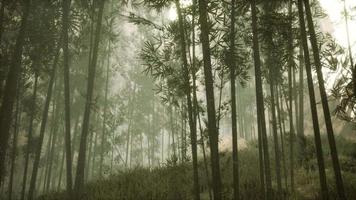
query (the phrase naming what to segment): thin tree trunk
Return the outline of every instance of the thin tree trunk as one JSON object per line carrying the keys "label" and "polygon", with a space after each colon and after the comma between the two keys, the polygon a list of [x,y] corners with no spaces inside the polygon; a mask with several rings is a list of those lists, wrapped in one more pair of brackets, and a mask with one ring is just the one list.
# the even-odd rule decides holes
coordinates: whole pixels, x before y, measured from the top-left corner
{"label": "thin tree trunk", "polygon": [[175,0],[178,16],[180,36],[180,44],[182,55],[181,59],[182,58],[185,83],[185,90],[187,102],[188,110],[188,118],[190,130],[191,144],[193,163],[193,177],[194,199],[196,200],[200,200],[199,183],[198,171],[197,148],[197,143],[196,126],[194,121],[191,94],[190,78],[189,73],[187,58],[186,46],[186,42],[184,28],[183,18],[179,2],[179,0]]}
{"label": "thin tree trunk", "polygon": [[165,162],[164,161],[164,132],[162,128],[161,130],[161,163]]}
{"label": "thin tree trunk", "polygon": [[45,168],[44,171],[43,186],[42,191],[44,192],[45,190],[47,181],[46,181],[48,176],[48,172],[49,164],[50,157],[49,156],[51,147],[52,135],[52,133],[54,132],[50,131],[48,140],[47,141],[47,146],[46,150],[45,157],[47,157],[45,162],[45,166],[42,166]]}
{"label": "thin tree trunk", "polygon": [[[275,95],[275,85],[273,82],[275,81],[272,81],[270,86],[271,88],[271,101],[272,121],[272,129],[274,144],[275,157],[276,167],[276,172],[277,186],[278,194],[279,198],[282,198],[282,187],[281,170],[281,166],[280,159],[281,159],[277,131],[277,119],[276,114]],[[270,80],[274,79],[273,78],[271,73],[270,76]]]}
{"label": "thin tree trunk", "polygon": [[110,170],[111,176],[113,173],[113,169],[114,155],[114,148],[112,148],[111,153],[111,157]]}
{"label": "thin tree trunk", "polygon": [[35,197],[42,192],[40,188],[42,188],[39,186],[41,186],[44,181],[43,181],[45,174],[44,165],[43,167],[39,167],[39,171],[40,169],[39,174],[40,172],[37,183],[38,187],[39,188],[34,191],[34,195],[32,196],[36,196]]}
{"label": "thin tree trunk", "polygon": [[[285,119],[284,115],[285,111],[283,107],[283,96],[284,92],[281,86],[282,85],[280,85],[278,90],[279,94],[280,107],[282,115],[282,122],[281,120],[282,125],[283,135],[283,140],[282,138],[283,142],[285,140],[286,130]],[[286,108],[288,111],[288,104],[286,104]]]}
{"label": "thin tree trunk", "polygon": [[259,168],[260,178],[261,190],[261,194],[263,198],[261,199],[265,199],[266,197],[266,190],[265,177],[264,166],[263,141],[261,128],[260,121],[260,117],[257,116],[257,126],[258,142],[259,160]]}
{"label": "thin tree trunk", "polygon": [[325,89],[324,82],[323,74],[321,70],[322,69],[317,41],[314,28],[314,25],[310,9],[309,0],[304,0],[305,9],[307,17],[310,39],[309,37],[312,47],[314,60],[319,86],[320,95],[325,119],[326,130],[328,137],[329,144],[332,163],[334,169],[334,173],[336,184],[337,192],[340,199],[346,199],[344,185],[341,174],[341,171],[339,162],[339,158],[337,152],[334,134],[329,107],[328,100]]}
{"label": "thin tree trunk", "polygon": [[[91,16],[89,17],[91,18],[90,25],[90,31],[89,44],[88,61],[88,66],[91,66],[93,54],[94,35],[94,33],[95,15],[96,1],[93,0],[92,3],[92,7],[90,11]],[[88,73],[89,70],[86,70],[85,73]]]}
{"label": "thin tree trunk", "polygon": [[[52,177],[52,173],[53,159],[55,155],[55,149],[57,141],[57,132],[58,124],[57,126],[59,115],[59,106],[60,104],[58,100],[56,103],[56,105],[53,110],[53,115],[54,117],[52,119],[52,144],[50,152],[49,161],[49,165],[47,183],[46,182],[47,187],[45,188],[45,192],[47,192],[51,189],[50,188]],[[58,90],[57,93],[57,97],[59,97],[60,92],[59,91],[61,90]],[[55,98],[58,99],[60,99],[59,98]],[[59,86],[57,87],[59,88]]]}
{"label": "thin tree trunk", "polygon": [[65,147],[63,147],[63,149],[61,161],[59,168],[60,172],[59,171],[59,176],[57,188],[58,192],[61,188],[61,184],[63,171],[64,166],[62,165],[64,165],[65,153]]}
{"label": "thin tree trunk", "polygon": [[[132,157],[133,153],[133,141],[134,135],[130,135],[130,144],[129,148],[130,146],[130,150],[129,154],[130,156],[129,163],[129,167],[131,170],[132,161],[133,155]],[[143,164],[143,156],[144,158],[143,153],[143,149],[142,145],[143,147],[142,140],[143,137],[141,132],[141,146],[142,162]]]}
{"label": "thin tree trunk", "polygon": [[89,145],[88,150],[89,151],[87,157],[86,161],[86,165],[85,167],[86,169],[84,173],[84,182],[88,182],[90,180],[89,173],[91,168],[89,167],[91,166],[90,163],[92,155],[93,150],[92,152],[93,140],[94,132],[89,130],[90,131],[89,134],[89,140],[87,145]]}
{"label": "thin tree trunk", "polygon": [[300,49],[300,53],[299,76],[299,112],[298,129],[297,133],[298,139],[299,152],[298,153],[299,157],[299,161],[300,165],[303,161],[303,158],[305,154],[306,143],[306,139],[304,133],[304,78],[303,59],[304,61],[303,52],[303,48],[301,45]]}
{"label": "thin tree trunk", "polygon": [[[58,191],[57,188],[57,184],[59,177],[59,171],[61,159],[61,147],[60,140],[59,140],[55,143],[57,144],[55,150],[55,155],[54,153],[55,158],[57,158],[54,162],[54,166],[53,171],[54,169],[54,174],[55,174],[51,181],[52,183],[52,188],[54,191]],[[62,116],[61,114],[58,119],[58,125],[57,130],[58,128],[58,134],[62,133],[61,132],[60,129],[61,127],[60,120]],[[57,136],[60,138],[60,135]]]}
{"label": "thin tree trunk", "polygon": [[[207,179],[208,185],[209,196],[209,200],[211,200],[213,199],[211,189],[211,179],[209,175],[209,171],[207,159],[206,152],[204,136],[203,131],[201,124],[200,114],[198,110],[197,111],[197,118],[199,126],[201,142],[202,151],[203,155],[203,159],[205,171],[205,175]],[[196,103],[197,105],[197,99],[195,99]]]}
{"label": "thin tree trunk", "polygon": [[35,158],[33,166],[31,179],[30,184],[28,199],[28,200],[32,200],[34,198],[34,194],[35,190],[37,176],[42,147],[44,135],[46,127],[48,117],[48,113],[51,99],[52,95],[53,87],[57,65],[59,52],[58,52],[54,61],[50,75],[50,78],[47,90],[47,94],[46,96],[44,109],[42,114],[42,118],[40,130],[39,143],[35,152]]}
{"label": "thin tree trunk", "polygon": [[132,152],[129,152],[130,145],[130,141],[132,136],[131,137],[131,132],[132,116],[131,116],[129,121],[129,125],[127,130],[126,141],[126,152],[125,157],[126,155],[125,163],[127,168],[128,164],[128,160],[130,154],[131,157],[131,155],[130,153]]}
{"label": "thin tree trunk", "polygon": [[280,103],[280,96],[278,86],[277,84],[276,91],[276,100],[277,108],[278,122],[280,134],[281,146],[281,153],[283,169],[285,186],[285,190],[288,190],[288,184],[287,177],[288,177],[287,173],[285,153],[284,138],[285,133],[283,130],[283,121],[281,120],[284,120],[282,116],[281,116],[283,112],[281,107],[283,106]]}
{"label": "thin tree trunk", "polygon": [[129,120],[129,122],[126,138],[126,149],[125,160],[125,164],[127,168],[128,165],[129,151],[129,147],[131,135],[131,131],[132,115]]}
{"label": "thin tree trunk", "polygon": [[234,200],[238,200],[239,198],[239,175],[238,158],[238,140],[237,129],[236,106],[236,88],[235,78],[236,80],[235,70],[236,64],[234,56],[235,48],[235,37],[236,33],[235,28],[235,16],[236,4],[235,0],[231,0],[231,13],[230,40],[229,64],[230,72],[230,79],[231,99],[231,103],[232,137],[232,145],[233,175],[233,194]]}
{"label": "thin tree trunk", "polygon": [[[154,132],[154,128],[152,123],[154,114],[153,110],[154,110],[154,108],[149,111],[153,114],[151,115],[150,115],[148,120],[147,120],[149,131],[147,131],[147,135],[146,135],[148,143],[148,147],[147,151],[148,157],[149,168],[150,170],[153,166],[152,150],[153,146],[152,135]],[[150,101],[149,104],[151,103]],[[178,145],[179,147],[179,142]]]}
{"label": "thin tree trunk", "polygon": [[312,71],[310,62],[310,58],[307,40],[306,30],[305,26],[304,15],[303,4],[302,0],[298,0],[298,7],[299,21],[301,33],[301,37],[303,46],[304,58],[307,77],[310,104],[313,124],[314,132],[314,136],[316,149],[317,159],[319,170],[319,176],[321,189],[321,193],[322,199],[328,199],[328,190],[326,182],[326,178],[324,162],[320,134],[320,129],[318,121],[318,117],[314,90],[314,86],[312,78]]}
{"label": "thin tree trunk", "polygon": [[13,108],[15,101],[16,97],[17,81],[20,76],[22,68],[21,64],[22,58],[23,48],[25,41],[25,35],[27,27],[27,23],[30,10],[30,0],[24,0],[24,11],[21,20],[21,24],[19,32],[16,40],[15,49],[12,57],[9,71],[7,77],[6,84],[4,90],[0,112],[0,186],[2,185],[5,175],[5,160],[7,152],[8,146],[8,142],[10,135],[10,127],[12,123],[13,117]]}
{"label": "thin tree trunk", "polygon": [[[95,163],[96,157],[97,141],[97,137],[98,137],[96,132],[95,131],[94,144],[93,148],[92,152],[93,150],[92,160],[92,164],[91,177],[94,178],[95,176],[95,169],[96,165],[95,167],[96,161]],[[99,116],[95,117],[98,118],[98,117]],[[95,120],[98,121],[98,120],[99,119]]]}
{"label": "thin tree trunk", "polygon": [[[56,142],[55,139],[56,139],[55,134],[55,125],[56,127],[55,121],[57,117],[56,106],[58,105],[57,101],[55,101],[57,98],[52,101],[52,111],[51,126],[50,135],[52,136],[51,139],[48,156],[46,166],[47,164],[47,176],[45,180],[44,181],[45,183],[44,192],[47,192],[49,187],[51,175],[51,171],[54,154],[53,153]],[[56,97],[58,97],[59,90],[58,89],[58,83],[55,83],[55,91],[57,91],[57,93]]]}
{"label": "thin tree trunk", "polygon": [[[288,92],[289,99],[289,112],[290,132],[289,142],[290,152],[290,171],[291,187],[291,191],[293,194],[295,190],[294,175],[294,150],[295,134],[293,120],[294,122],[293,113],[293,86],[292,88],[293,83],[292,72],[294,67],[294,60],[293,62],[294,56],[293,57],[294,51],[292,33],[292,20],[290,20],[289,25],[289,33],[288,45],[289,51],[288,66],[289,64],[288,71]],[[288,15],[292,17],[292,4],[293,3],[289,2]]]}
{"label": "thin tree trunk", "polygon": [[83,119],[82,134],[81,133],[80,147],[79,151],[77,169],[74,189],[76,198],[79,199],[84,183],[84,178],[86,147],[87,138],[89,130],[90,112],[91,108],[94,85],[95,74],[97,62],[99,46],[101,29],[103,14],[104,7],[105,1],[101,0],[99,4],[99,10],[96,30],[95,35],[95,39],[93,49],[93,56],[91,64],[89,67],[88,74],[87,96],[86,97],[85,110]]}
{"label": "thin tree trunk", "polygon": [[[217,130],[219,134],[220,128],[220,123],[222,116],[221,118],[222,101],[223,92],[224,84],[224,78],[225,72],[224,74],[224,69],[222,66],[220,71],[221,75],[219,78],[220,79],[220,83],[218,89],[218,100],[217,115],[216,119],[217,123]],[[225,13],[223,15],[223,24],[224,26],[228,24],[226,24],[226,19],[227,17]],[[216,73],[217,73],[219,77],[219,74],[218,70],[214,70],[214,74],[213,77],[215,78],[216,77]],[[213,78],[213,82],[214,80]]]}
{"label": "thin tree trunk", "polygon": [[33,126],[35,111],[36,100],[37,92],[38,78],[38,74],[36,70],[35,75],[35,82],[33,87],[33,91],[31,108],[29,126],[28,132],[28,136],[26,148],[25,159],[24,170],[22,186],[21,195],[21,200],[24,200],[25,198],[26,189],[27,181],[27,174],[29,162],[30,152],[30,145],[32,142],[33,128],[34,130]]}
{"label": "thin tree trunk", "polygon": [[[109,74],[110,61],[111,51],[111,40],[109,40],[108,43],[108,54],[107,61],[106,76],[105,87],[104,108],[102,130],[101,145],[100,154],[99,173],[99,177],[102,177],[103,175],[103,171],[102,173],[103,168],[104,158],[104,145],[106,137],[106,118],[108,93]],[[110,12],[112,12],[113,5],[113,1],[111,1]],[[109,28],[110,32],[112,28],[112,26],[111,25]]]}
{"label": "thin tree trunk", "polygon": [[[180,117],[181,132],[181,136],[182,140],[181,138],[182,145],[181,143],[182,148],[181,149],[182,159],[182,163],[185,162],[186,158],[186,154],[185,152],[186,146],[185,141],[184,124],[185,126],[184,121],[185,116],[184,111],[184,107],[182,106]],[[182,105],[184,105],[184,102],[182,102]]]}
{"label": "thin tree trunk", "polygon": [[[267,40],[267,44],[269,49],[267,53],[267,62],[266,60],[269,70],[269,80],[271,103],[270,112],[271,110],[271,125],[272,123],[271,129],[272,129],[271,133],[273,134],[274,146],[275,158],[276,166],[275,171],[276,169],[277,188],[278,196],[277,194],[277,199],[281,199],[282,197],[282,184],[281,173],[280,152],[277,131],[277,119],[276,115],[275,94],[275,74],[277,74],[273,66],[274,65],[273,54],[273,49],[274,47],[272,35],[273,34],[271,28],[267,27],[267,34],[266,32]],[[272,8],[270,8],[267,4],[267,16],[271,15],[272,13]]]}
{"label": "thin tree trunk", "polygon": [[157,118],[157,114],[155,106],[155,97],[153,92],[153,98],[152,105],[153,103],[152,110],[152,122],[151,120],[152,128],[152,145],[150,151],[151,157],[152,167],[155,167],[156,160],[155,159],[156,141],[157,128],[156,127]]}
{"label": "thin tree trunk", "polygon": [[[44,193],[47,193],[50,189],[51,191],[51,184],[55,184],[54,183],[56,179],[52,178],[53,168],[54,158],[56,158],[59,154],[59,152],[56,156],[56,150],[58,147],[56,148],[58,140],[57,137],[59,125],[58,124],[60,117],[59,113],[61,102],[59,101],[61,94],[61,82],[58,83],[56,82],[54,87],[56,92],[56,96],[52,103],[53,105],[52,113],[51,126],[51,133],[52,139],[49,151],[47,162],[48,167],[47,178],[44,180],[46,185],[44,189]],[[56,80],[60,81],[60,77]],[[58,160],[57,163],[58,165]]]}
{"label": "thin tree trunk", "polygon": [[179,135],[179,132],[178,127],[179,129],[178,121],[178,117],[176,117],[180,115],[177,115],[179,108],[178,106],[176,110],[175,108],[175,113],[173,115],[174,122],[174,126],[176,131],[175,134],[176,132],[176,143],[177,147],[176,145],[177,151],[177,159],[178,161],[181,160],[181,150],[180,152],[181,146],[180,147],[181,141],[181,139]]}
{"label": "thin tree trunk", "polygon": [[200,113],[198,107],[197,93],[196,78],[196,72],[198,68],[196,66],[196,61],[195,57],[196,53],[195,44],[195,26],[196,28],[195,21],[196,14],[197,6],[196,8],[197,3],[196,0],[193,0],[193,6],[192,4],[193,9],[192,16],[192,64],[192,70],[191,70],[193,82],[193,95],[194,103],[193,101],[194,121],[195,128],[196,130],[197,121],[198,119],[201,142],[202,151],[203,155],[203,159],[205,171],[205,175],[207,179],[208,191],[209,196],[209,200],[212,200],[211,181],[209,174],[209,172],[207,160],[205,147],[205,143],[202,126],[201,127]]}
{"label": "thin tree trunk", "polygon": [[[0,13],[0,41],[2,40],[2,36],[4,29],[4,19],[5,5],[7,1],[8,0],[2,0],[1,4]],[[1,106],[3,94],[3,89],[4,77],[5,79],[4,75],[2,75],[0,77],[0,106]],[[0,71],[2,74],[6,74],[5,73],[6,70],[4,65],[3,64],[3,59],[4,55],[2,53],[0,56]]]}
{"label": "thin tree trunk", "polygon": [[200,19],[199,17],[201,32],[201,37],[202,47],[204,66],[205,84],[206,90],[207,112],[208,116],[208,128],[210,144],[211,161],[212,171],[212,179],[214,200],[221,200],[222,196],[221,189],[221,178],[220,173],[219,154],[218,141],[219,135],[217,127],[215,106],[213,81],[212,72],[211,59],[210,54],[209,29],[207,19],[207,0],[199,0],[199,11]]}
{"label": "thin tree trunk", "polygon": [[[7,2],[7,0],[2,0],[1,4],[0,13],[0,42],[2,38],[2,34],[4,30],[3,21],[4,23],[4,16],[5,6]],[[0,94],[0,100],[2,96]],[[1,87],[0,91],[2,89]]]}
{"label": "thin tree trunk", "polygon": [[[242,102],[242,99],[238,97],[237,103],[238,102],[239,102],[240,108],[240,112],[241,112],[240,116],[241,126],[241,132],[242,138],[246,140],[248,139],[247,136],[247,131],[244,129],[246,129],[244,115],[245,117],[245,113],[244,110],[245,110],[244,106]],[[244,88],[240,87],[241,91],[242,91],[242,89]]]}
{"label": "thin tree trunk", "polygon": [[8,199],[11,200],[12,198],[13,181],[14,177],[17,152],[17,144],[19,129],[20,129],[21,115],[20,101],[21,97],[21,83],[20,83],[17,88],[16,109],[15,115],[14,132],[13,140],[12,145],[11,163],[11,167],[9,180],[8,195],[9,195]]}
{"label": "thin tree trunk", "polygon": [[68,35],[69,21],[69,17],[71,0],[63,0],[62,7],[63,11],[62,20],[62,31],[63,43],[62,41],[63,49],[63,61],[64,69],[63,67],[64,77],[64,90],[65,124],[65,135],[66,157],[66,180],[67,186],[66,184],[67,194],[69,198],[71,196],[72,188],[72,166],[71,141],[70,110],[70,97],[69,62]]}
{"label": "thin tree trunk", "polygon": [[[168,154],[168,158],[172,157],[171,156],[171,131],[168,131],[168,138],[167,147],[168,151],[167,149]],[[170,109],[169,107],[168,109]]]}
{"label": "thin tree trunk", "polygon": [[334,174],[336,182],[336,186],[338,194],[340,199],[346,199],[344,185],[341,174],[341,171],[339,161],[334,134],[333,126],[332,125],[330,111],[328,101],[324,84],[323,74],[321,70],[322,68],[321,64],[319,51],[316,37],[314,27],[312,16],[310,9],[309,0],[304,0],[305,4],[305,7],[308,23],[310,38],[309,38],[312,46],[314,61],[318,80],[321,99],[323,109],[324,113],[325,123],[329,142],[331,158],[334,170]]}
{"label": "thin tree trunk", "polygon": [[[141,160],[140,158],[142,165],[144,165],[144,155],[143,151],[144,153],[143,148],[143,133],[140,133],[140,144],[141,156]],[[131,151],[130,155],[132,155],[132,139],[131,142]],[[131,166],[131,160],[130,161],[130,168]],[[131,157],[129,158],[131,159]]]}
{"label": "thin tree trunk", "polygon": [[[72,142],[72,161],[74,160],[75,150],[77,146],[77,140],[79,128],[80,120],[80,115],[77,115],[77,118],[75,122],[75,125]],[[73,165],[72,169],[74,167]],[[74,166],[74,163],[73,164]]]}
{"label": "thin tree trunk", "polygon": [[[241,105],[242,102],[239,94],[236,98],[237,106],[237,110],[239,114],[237,117],[238,123],[238,127],[240,134],[238,135],[242,138],[244,138],[243,132],[243,128],[242,117],[243,117]],[[241,86],[240,88],[238,83],[236,89],[237,90],[241,89],[240,91],[242,91],[242,88]],[[236,92],[238,91],[234,91]]]}
{"label": "thin tree trunk", "polygon": [[129,116],[129,123],[126,138],[126,146],[125,163],[126,167],[128,167],[129,150],[130,144],[131,135],[132,127],[132,123],[134,111],[135,94],[136,90],[136,84],[134,84],[133,95],[132,100],[131,98],[130,111],[128,114]]}
{"label": "thin tree trunk", "polygon": [[171,104],[169,108],[170,108],[169,113],[170,122],[171,130],[172,142],[173,156],[176,157],[176,153],[175,138],[174,129],[175,131],[174,127],[173,116],[173,105]]}
{"label": "thin tree trunk", "polygon": [[253,41],[253,48],[254,58],[255,70],[256,92],[257,115],[259,118],[258,122],[260,134],[262,141],[263,150],[264,166],[265,171],[264,172],[266,180],[266,199],[272,199],[272,186],[270,168],[268,146],[266,131],[266,127],[264,107],[264,101],[262,83],[262,78],[260,58],[259,47],[258,34],[257,27],[256,4],[255,0],[251,0],[252,19]]}
{"label": "thin tree trunk", "polygon": [[289,124],[290,129],[289,142],[290,152],[289,150],[290,156],[289,154],[290,160],[290,172],[291,186],[291,190],[293,194],[294,192],[294,135],[293,112],[293,108],[292,81],[292,71],[291,67],[292,67],[291,65],[289,69],[288,67],[288,84],[289,90],[288,88],[289,96],[288,94],[289,106],[289,114],[290,126]]}
{"label": "thin tree trunk", "polygon": [[293,87],[292,87],[294,103],[295,117],[295,123],[297,134],[298,134],[299,117],[298,101],[299,99],[298,100],[298,95],[297,86],[298,88],[296,81],[296,67],[295,64],[292,70],[292,79]]}
{"label": "thin tree trunk", "polygon": [[222,117],[221,117],[222,101],[223,92],[224,84],[224,70],[225,69],[221,68],[221,74],[219,88],[218,87],[219,93],[218,107],[217,116],[217,129],[219,132],[220,128],[220,122]]}
{"label": "thin tree trunk", "polygon": [[[100,160],[99,172],[99,176],[102,177],[102,172],[104,157],[104,144],[106,137],[106,116],[107,108],[108,90],[109,76],[110,58],[111,53],[109,53],[107,59],[106,76],[105,87],[104,108],[102,129],[101,145]],[[109,40],[108,48],[108,52],[111,52],[111,44]]]}

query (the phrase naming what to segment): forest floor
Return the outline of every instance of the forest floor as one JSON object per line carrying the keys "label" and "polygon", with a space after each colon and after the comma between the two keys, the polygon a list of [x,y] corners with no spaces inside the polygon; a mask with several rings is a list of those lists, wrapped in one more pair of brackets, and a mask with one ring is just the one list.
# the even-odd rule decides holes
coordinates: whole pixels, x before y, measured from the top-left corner
{"label": "forest floor", "polygon": [[[165,165],[151,169],[138,167],[125,171],[119,172],[114,175],[101,180],[92,181],[86,185],[84,195],[82,199],[89,200],[151,200],[178,200],[192,199],[192,177],[191,162],[179,163],[174,158],[167,160]],[[282,181],[285,199],[321,199],[319,196],[319,179],[314,147],[312,138],[307,138],[307,146],[304,155],[305,160],[294,167],[295,191],[293,195],[291,194],[290,171],[290,162],[287,156],[282,160],[282,168],[285,164],[286,171],[282,170]],[[239,151],[239,155],[240,193],[241,199],[263,199],[260,191],[259,171],[257,142],[249,142],[247,148]],[[337,136],[337,142],[345,189],[348,199],[356,199],[356,143]],[[221,165],[221,172],[223,188],[223,199],[231,199],[232,191],[232,173],[231,152],[221,152],[220,157]],[[323,140],[324,154],[330,199],[337,199],[330,157],[325,136]],[[199,163],[199,171],[201,195],[202,200],[209,200],[209,181],[206,177],[206,172],[202,158]],[[40,200],[57,200],[64,199],[64,192],[56,192],[37,198]],[[274,166],[275,162],[273,148],[270,152],[271,160],[271,170],[273,181],[273,188],[276,188],[275,173]],[[287,139],[284,146],[289,147]],[[289,155],[287,150],[284,155]]]}

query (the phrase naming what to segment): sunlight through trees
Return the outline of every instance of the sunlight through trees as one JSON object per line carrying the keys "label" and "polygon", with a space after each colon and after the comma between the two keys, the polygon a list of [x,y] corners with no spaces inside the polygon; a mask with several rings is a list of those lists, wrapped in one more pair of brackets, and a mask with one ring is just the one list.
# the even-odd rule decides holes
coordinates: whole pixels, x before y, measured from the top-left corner
{"label": "sunlight through trees", "polygon": [[43,200],[67,199],[110,200],[189,200],[262,199],[266,200],[305,199],[356,199],[356,75],[355,54],[356,2],[349,0],[242,0],[29,0],[0,0],[0,199]]}

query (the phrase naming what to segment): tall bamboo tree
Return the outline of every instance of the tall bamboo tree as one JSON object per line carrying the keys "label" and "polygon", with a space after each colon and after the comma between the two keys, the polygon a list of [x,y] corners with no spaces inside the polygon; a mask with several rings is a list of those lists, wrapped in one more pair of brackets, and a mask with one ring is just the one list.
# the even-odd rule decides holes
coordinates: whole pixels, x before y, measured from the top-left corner
{"label": "tall bamboo tree", "polygon": [[324,161],[322,150],[322,146],[321,142],[320,131],[318,116],[317,112],[315,96],[313,80],[312,79],[312,71],[310,62],[310,58],[307,40],[306,30],[304,18],[303,0],[298,0],[298,9],[299,23],[301,35],[301,39],[303,47],[305,65],[309,94],[310,105],[312,117],[314,133],[314,138],[315,142],[316,152],[317,159],[319,171],[319,177],[321,189],[321,194],[323,199],[328,199],[328,190],[326,182],[325,166]]}
{"label": "tall bamboo tree", "polygon": [[306,138],[304,132],[304,68],[303,70],[304,65],[303,61],[304,61],[303,51],[303,47],[304,46],[300,45],[299,62],[299,88],[298,94],[299,92],[299,118],[297,126],[298,145],[299,150],[298,155],[299,153],[299,162],[302,162],[305,153],[306,143]]}
{"label": "tall bamboo tree", "polygon": [[71,0],[63,0],[62,5],[63,12],[62,19],[62,36],[63,40],[61,44],[63,45],[63,61],[64,69],[63,67],[64,77],[64,98],[65,104],[64,102],[65,112],[65,135],[66,157],[66,174],[67,172],[66,181],[67,185],[66,186],[68,195],[71,195],[72,185],[72,164],[71,141],[70,110],[70,100],[69,65],[69,58],[68,37],[68,33],[70,6]]}
{"label": "tall bamboo tree", "polygon": [[235,78],[236,80],[235,70],[236,64],[234,56],[235,50],[235,20],[236,4],[235,0],[231,0],[231,14],[230,18],[231,22],[230,33],[230,43],[229,62],[228,62],[230,70],[230,79],[231,101],[231,106],[232,140],[232,147],[233,153],[232,151],[233,163],[233,180],[234,198],[235,200],[239,199],[239,176],[238,169],[239,171],[238,164],[238,138],[237,129],[236,106],[236,87]]}
{"label": "tall bamboo tree", "polygon": [[292,72],[295,66],[294,65],[294,51],[292,25],[292,7],[293,9],[292,1],[289,1],[288,8],[288,16],[290,17],[288,25],[288,29],[289,35],[287,43],[288,47],[288,92],[289,108],[288,112],[289,116],[289,126],[290,130],[289,135],[289,143],[290,151],[289,149],[290,163],[290,175],[291,187],[291,191],[293,194],[295,189],[294,172],[294,150],[295,134],[295,130],[293,120],[293,97],[292,76]]}
{"label": "tall bamboo tree", "polygon": [[186,42],[184,27],[184,21],[180,6],[179,0],[175,0],[175,3],[177,10],[179,26],[180,45],[183,65],[182,64],[184,74],[185,90],[187,102],[188,110],[188,118],[190,130],[192,154],[193,162],[193,180],[194,194],[194,198],[195,200],[199,200],[200,198],[199,185],[198,168],[197,147],[197,138],[195,121],[193,119],[193,111],[191,95],[191,91],[189,71],[188,64],[186,48],[187,47]]}
{"label": "tall bamboo tree", "polygon": [[17,91],[16,104],[15,119],[13,132],[14,132],[12,144],[11,164],[11,168],[10,172],[8,192],[8,199],[11,200],[12,200],[13,184],[15,172],[15,165],[17,153],[18,139],[19,130],[21,125],[20,126],[21,119],[21,115],[22,113],[20,103],[22,88],[21,90],[22,86],[21,82],[23,81],[18,80],[20,83],[18,85]]}
{"label": "tall bamboo tree", "polygon": [[0,111],[0,187],[4,179],[5,173],[5,159],[7,151],[8,146],[8,142],[10,135],[10,127],[12,123],[13,118],[12,114],[15,101],[16,97],[16,90],[22,67],[21,63],[22,59],[23,48],[25,41],[25,37],[30,10],[30,0],[25,0],[24,3],[23,14],[21,20],[21,25],[17,37],[13,55],[12,56],[10,67],[7,77]]}
{"label": "tall bamboo tree", "polygon": [[197,61],[196,56],[196,34],[195,28],[196,26],[196,20],[197,0],[193,0],[192,3],[192,10],[193,8],[192,17],[192,60],[191,62],[192,66],[191,75],[192,73],[193,89],[193,95],[194,103],[193,101],[194,119],[194,123],[195,127],[193,128],[197,128],[197,121],[199,125],[200,139],[200,141],[203,155],[203,159],[205,171],[205,175],[208,183],[208,188],[209,200],[212,200],[211,182],[211,178],[209,175],[208,162],[207,164],[206,151],[205,140],[203,134],[203,130],[201,125],[200,112],[198,108],[197,89],[196,80],[197,82],[197,77],[196,75],[198,68],[196,61]]}
{"label": "tall bamboo tree", "polygon": [[259,44],[258,37],[256,4],[255,0],[251,0],[252,27],[253,41],[253,55],[255,68],[256,102],[257,107],[258,127],[259,135],[261,138],[261,145],[263,148],[264,169],[264,173],[266,182],[266,199],[272,199],[272,186],[270,170],[269,156],[266,129],[265,115],[264,108],[264,101],[262,83],[262,77]]}
{"label": "tall bamboo tree", "polygon": [[33,92],[31,100],[31,108],[30,115],[29,119],[30,119],[29,123],[28,134],[27,140],[25,157],[24,170],[22,186],[21,195],[21,200],[24,200],[26,191],[27,179],[27,174],[29,162],[30,154],[30,146],[32,142],[33,134],[33,127],[35,111],[36,100],[38,83],[38,73],[36,69],[35,71],[35,80],[33,88]]}
{"label": "tall bamboo tree", "polygon": [[214,200],[221,200],[222,196],[221,191],[221,180],[220,171],[219,156],[218,141],[219,135],[217,127],[215,106],[214,93],[213,78],[212,74],[210,45],[209,36],[209,27],[207,17],[208,17],[207,6],[207,0],[199,0],[199,19],[201,31],[201,39],[203,56],[204,70],[205,79],[206,95],[207,106],[208,120],[208,127],[210,146],[211,159],[212,175],[212,180]]}
{"label": "tall bamboo tree", "polygon": [[[270,90],[271,106],[270,111],[271,109],[272,125],[272,131],[274,143],[275,160],[276,166],[277,191],[278,191],[279,198],[282,193],[281,170],[280,156],[280,152],[277,131],[277,123],[275,99],[275,78],[276,72],[273,51],[274,46],[272,29],[269,25],[266,29],[266,42],[268,47],[267,54],[266,62],[269,72],[268,71],[269,77],[268,75]],[[266,13],[269,18],[271,18],[272,11],[273,11],[270,3],[265,3],[266,9]]]}
{"label": "tall bamboo tree", "polygon": [[106,71],[105,90],[103,114],[102,132],[101,141],[100,159],[99,170],[99,175],[102,176],[102,172],[104,157],[104,143],[106,136],[106,128],[107,110],[108,93],[109,85],[109,73],[111,49],[111,43],[109,40],[108,45],[108,53]]}
{"label": "tall bamboo tree", "polygon": [[83,119],[82,132],[80,142],[80,146],[79,150],[77,167],[76,172],[75,184],[74,186],[75,198],[80,198],[80,194],[82,190],[84,183],[84,177],[86,153],[87,139],[89,128],[90,113],[91,109],[93,92],[94,88],[94,84],[96,68],[98,56],[99,46],[101,31],[103,14],[104,10],[105,0],[101,0],[98,4],[99,8],[97,22],[96,26],[94,43],[93,50],[93,55],[89,66],[88,73],[88,79],[86,99],[84,115]]}
{"label": "tall bamboo tree", "polygon": [[310,40],[312,48],[313,54],[314,62],[316,69],[317,77],[319,85],[319,89],[321,97],[322,105],[327,133],[332,161],[336,183],[337,191],[340,199],[346,199],[343,182],[341,172],[338,155],[337,150],[331,118],[328,102],[322,71],[322,67],[320,59],[320,54],[315,31],[310,7],[309,0],[304,0],[304,4],[306,13],[307,21],[310,36]]}
{"label": "tall bamboo tree", "polygon": [[58,61],[58,57],[59,51],[58,51],[56,56],[55,57],[50,74],[48,86],[46,96],[45,103],[42,115],[41,123],[40,128],[39,142],[35,150],[35,159],[33,164],[31,180],[30,181],[30,185],[29,189],[28,200],[32,200],[34,197],[35,190],[36,186],[37,176],[38,172],[41,153],[42,146],[45,132],[47,123],[49,107],[50,105],[55,77]]}

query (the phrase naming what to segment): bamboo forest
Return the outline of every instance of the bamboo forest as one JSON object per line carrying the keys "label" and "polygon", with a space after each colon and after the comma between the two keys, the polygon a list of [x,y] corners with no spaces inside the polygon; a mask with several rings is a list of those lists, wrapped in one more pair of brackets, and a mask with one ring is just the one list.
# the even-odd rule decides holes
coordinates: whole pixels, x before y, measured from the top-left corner
{"label": "bamboo forest", "polygon": [[0,200],[320,200],[356,200],[356,58],[356,0],[0,0]]}

